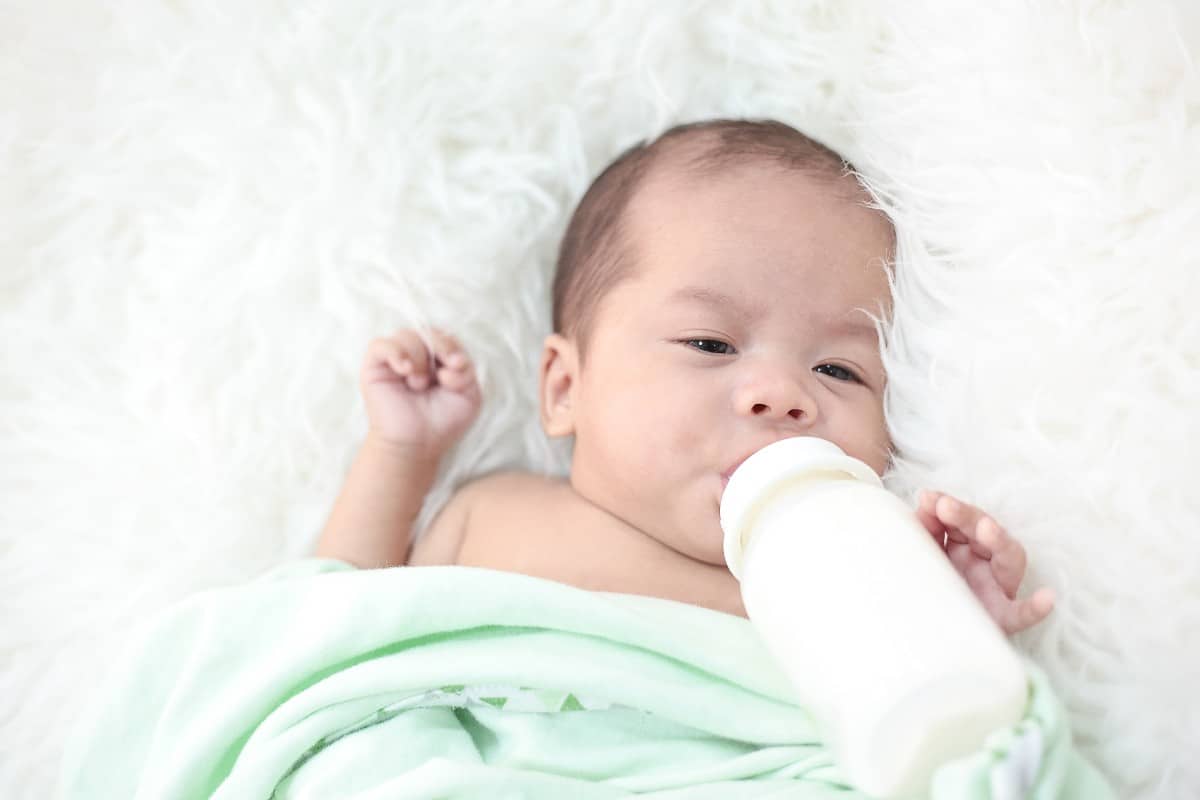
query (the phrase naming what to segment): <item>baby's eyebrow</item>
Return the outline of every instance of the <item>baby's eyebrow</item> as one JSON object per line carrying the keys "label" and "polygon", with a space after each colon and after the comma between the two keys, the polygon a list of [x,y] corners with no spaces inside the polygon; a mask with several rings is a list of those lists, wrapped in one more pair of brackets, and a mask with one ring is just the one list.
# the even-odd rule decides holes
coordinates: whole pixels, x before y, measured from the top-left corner
{"label": "baby's eyebrow", "polygon": [[856,311],[835,321],[830,324],[830,329],[837,333],[853,337],[874,340],[878,337],[878,332],[873,321],[861,311]]}
{"label": "baby's eyebrow", "polygon": [[723,292],[708,287],[698,286],[685,286],[672,293],[669,300],[677,302],[693,302],[731,311],[743,317],[748,318],[755,316],[758,308],[746,306],[736,298]]}
{"label": "baby's eyebrow", "polygon": [[[672,293],[669,300],[677,302],[693,302],[731,311],[744,319],[751,319],[761,315],[762,311],[758,306],[747,306],[735,297],[710,287],[698,286],[685,286]],[[858,339],[868,340],[874,343],[877,339],[878,333],[874,323],[864,311],[857,309],[839,318],[828,320],[825,324],[830,331],[836,334]]]}

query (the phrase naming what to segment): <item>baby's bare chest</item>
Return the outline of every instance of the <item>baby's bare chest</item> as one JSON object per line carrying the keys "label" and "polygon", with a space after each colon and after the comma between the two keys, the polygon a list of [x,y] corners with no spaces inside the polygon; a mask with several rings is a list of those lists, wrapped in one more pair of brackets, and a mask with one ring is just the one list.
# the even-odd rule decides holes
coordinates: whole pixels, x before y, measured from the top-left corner
{"label": "baby's bare chest", "polygon": [[510,473],[486,477],[470,485],[453,498],[415,545],[408,560],[409,565],[460,565],[513,570],[538,564],[542,570],[554,570],[556,562],[570,557],[572,545],[586,522],[564,495],[564,484],[536,475]]}
{"label": "baby's bare chest", "polygon": [[503,476],[476,489],[465,522],[461,543],[455,559],[456,564],[508,570],[565,581],[577,571],[577,564],[597,538],[605,535],[604,527],[587,508],[573,501],[565,483],[533,475]]}
{"label": "baby's bare chest", "polygon": [[442,520],[428,532],[435,538],[416,547],[409,564],[446,564],[503,570],[561,582],[589,590],[643,594],[686,602],[743,615],[736,583],[723,567],[705,564],[687,558],[581,498],[564,482],[533,475],[515,473],[491,477],[467,488],[468,500],[462,504],[461,517]]}

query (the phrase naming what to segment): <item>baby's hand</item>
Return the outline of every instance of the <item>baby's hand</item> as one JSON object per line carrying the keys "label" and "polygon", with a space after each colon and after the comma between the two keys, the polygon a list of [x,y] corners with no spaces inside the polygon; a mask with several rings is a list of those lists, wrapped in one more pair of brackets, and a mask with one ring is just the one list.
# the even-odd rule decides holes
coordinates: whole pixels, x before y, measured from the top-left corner
{"label": "baby's hand", "polygon": [[470,359],[455,339],[440,331],[431,331],[428,341],[415,330],[401,330],[389,337],[375,339],[370,344],[360,373],[360,385],[368,415],[370,434],[381,441],[411,449],[418,455],[438,457],[461,436],[477,416],[481,402],[481,395]]}
{"label": "baby's hand", "polygon": [[917,516],[948,556],[988,612],[1007,634],[1012,634],[1033,626],[1045,618],[1053,608],[1055,597],[1053,591],[1047,587],[1040,588],[1026,600],[1020,601],[1015,598],[1026,569],[1025,549],[993,519],[975,507],[938,492],[924,490],[920,493]]}

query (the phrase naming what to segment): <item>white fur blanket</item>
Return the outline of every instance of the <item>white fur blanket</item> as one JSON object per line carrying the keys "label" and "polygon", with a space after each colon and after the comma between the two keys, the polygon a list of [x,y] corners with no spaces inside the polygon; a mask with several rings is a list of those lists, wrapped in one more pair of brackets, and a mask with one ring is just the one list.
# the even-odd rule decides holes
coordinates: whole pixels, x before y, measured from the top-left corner
{"label": "white fur blanket", "polygon": [[558,234],[589,177],[620,149],[675,122],[717,115],[780,117],[845,150],[871,177],[902,229],[897,318],[888,353],[890,422],[903,455],[892,481],[902,493],[928,483],[988,507],[1029,546],[1035,580],[1057,588],[1061,603],[1053,619],[1022,640],[1067,701],[1082,748],[1133,798],[1200,797],[1200,498],[1193,466],[1200,441],[1200,175],[1200,19],[1191,3],[1074,1],[1054,3],[660,2],[401,3],[373,1],[49,3],[6,2],[0,12],[0,796],[47,797],[64,733],[129,625],[168,603],[207,587],[239,582],[312,545],[364,426],[354,376],[366,340],[400,325],[430,322],[455,329],[480,361],[489,403],[448,466],[426,514],[463,478],[507,464],[561,471],[564,454],[545,445],[533,416],[535,355],[549,324],[547,286]]}

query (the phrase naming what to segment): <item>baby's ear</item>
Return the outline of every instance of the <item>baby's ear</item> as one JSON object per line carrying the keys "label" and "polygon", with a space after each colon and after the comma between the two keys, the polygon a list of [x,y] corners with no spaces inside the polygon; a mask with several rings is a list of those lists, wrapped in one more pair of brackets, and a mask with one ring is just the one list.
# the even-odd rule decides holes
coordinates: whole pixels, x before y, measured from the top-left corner
{"label": "baby's ear", "polygon": [[548,336],[544,341],[540,370],[539,398],[540,402],[540,416],[543,428],[548,436],[555,437],[571,435],[575,430],[572,399],[577,378],[578,360],[575,344],[556,332]]}

